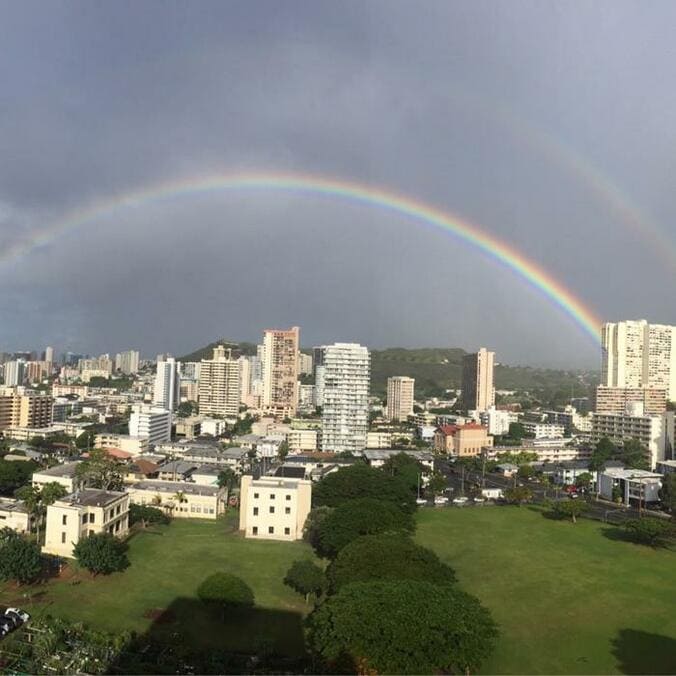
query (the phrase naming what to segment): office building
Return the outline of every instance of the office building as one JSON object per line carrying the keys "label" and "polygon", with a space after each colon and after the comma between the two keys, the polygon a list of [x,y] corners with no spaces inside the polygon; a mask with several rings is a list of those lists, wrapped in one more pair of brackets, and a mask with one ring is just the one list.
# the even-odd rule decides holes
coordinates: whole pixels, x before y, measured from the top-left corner
{"label": "office building", "polygon": [[240,499],[240,519],[239,528],[247,538],[253,538],[277,540],[298,540],[302,539],[304,525],[311,508],[312,484],[310,480],[272,477],[267,476],[256,479],[249,475],[244,475],[241,480]]}
{"label": "office building", "polygon": [[154,386],[153,399],[153,405],[172,411],[176,409],[180,401],[180,381],[178,365],[174,358],[169,357],[164,360],[157,362],[157,369]]}
{"label": "office building", "polygon": [[480,413],[485,411],[494,406],[495,402],[494,375],[494,359],[495,353],[484,348],[480,348],[479,352],[465,355],[462,360],[461,398],[463,407],[469,410],[474,410]]}
{"label": "office building", "polygon": [[263,380],[262,407],[265,412],[282,418],[296,416],[298,401],[298,375],[299,327],[293,327],[288,330],[269,329],[264,331],[262,371]]}
{"label": "office building", "polygon": [[414,389],[415,379],[403,376],[389,377],[387,383],[387,418],[392,421],[406,421],[408,417],[413,415],[414,397]]}
{"label": "office building", "polygon": [[366,347],[352,343],[337,343],[324,347],[324,377],[321,444],[322,450],[331,452],[360,451],[366,448],[369,418],[370,355]]}
{"label": "office building", "polygon": [[148,439],[148,443],[152,445],[170,441],[171,437],[172,414],[170,410],[161,407],[139,404],[133,406],[129,422],[129,436],[134,437],[142,437]]}
{"label": "office building", "polygon": [[230,417],[238,415],[240,402],[240,363],[236,360],[232,359],[230,350],[221,345],[213,350],[213,358],[209,360],[202,360],[200,368],[198,404],[200,415],[205,416],[216,415]]}
{"label": "office building", "polygon": [[676,327],[667,325],[650,324],[645,320],[632,320],[604,324],[601,331],[602,347],[602,384],[608,387],[631,388],[648,387],[667,390],[667,400],[676,401]]}

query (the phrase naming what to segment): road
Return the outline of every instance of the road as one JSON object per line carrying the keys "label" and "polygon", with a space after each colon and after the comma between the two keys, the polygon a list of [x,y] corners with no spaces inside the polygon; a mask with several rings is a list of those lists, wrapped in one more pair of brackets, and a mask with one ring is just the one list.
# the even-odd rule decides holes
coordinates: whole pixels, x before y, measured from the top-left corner
{"label": "road", "polygon": [[[482,476],[480,472],[475,472],[465,469],[464,474],[461,467],[444,460],[436,460],[435,465],[435,470],[441,472],[447,479],[450,499],[466,494],[474,487],[482,487]],[[641,517],[638,509],[632,506],[628,507],[597,498],[593,494],[588,501],[589,508],[585,516],[601,521],[613,523],[621,523],[627,520]],[[516,479],[517,485],[527,485],[533,493],[533,502],[542,504],[547,499],[552,500],[565,498],[565,494],[553,486],[544,486],[538,482]],[[487,488],[497,488],[506,489],[515,486],[515,479],[505,477],[499,474],[487,472],[483,478],[483,486]],[[650,515],[663,516],[663,514],[650,511]],[[643,513],[648,513],[644,508]]]}

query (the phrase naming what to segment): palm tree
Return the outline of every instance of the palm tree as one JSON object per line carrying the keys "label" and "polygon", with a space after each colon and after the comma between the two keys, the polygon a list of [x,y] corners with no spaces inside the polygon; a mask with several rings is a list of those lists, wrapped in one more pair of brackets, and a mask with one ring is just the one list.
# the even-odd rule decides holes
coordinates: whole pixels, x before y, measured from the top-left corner
{"label": "palm tree", "polygon": [[238,482],[237,474],[230,468],[227,467],[219,472],[217,479],[218,487],[226,489],[226,493],[225,502],[227,503],[230,491]]}
{"label": "palm tree", "polygon": [[185,493],[182,491],[177,491],[171,499],[172,501],[172,505],[174,501],[175,502],[179,504],[179,508],[182,503],[186,503],[187,502],[187,498],[185,497]]}

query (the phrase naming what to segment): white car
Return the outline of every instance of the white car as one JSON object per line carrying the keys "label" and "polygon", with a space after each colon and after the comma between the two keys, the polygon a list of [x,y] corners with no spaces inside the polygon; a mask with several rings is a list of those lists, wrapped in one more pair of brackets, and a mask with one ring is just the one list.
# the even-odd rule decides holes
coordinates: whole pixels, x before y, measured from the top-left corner
{"label": "white car", "polygon": [[425,505],[427,504],[427,500],[424,498],[417,498],[416,500],[416,504],[419,505]]}
{"label": "white car", "polygon": [[23,623],[25,623],[30,619],[30,615],[28,613],[17,608],[10,607],[5,610],[5,615],[12,617],[12,615],[18,616]]}
{"label": "white car", "polygon": [[459,497],[453,499],[453,503],[460,506],[464,505],[468,502],[468,498],[466,497]]}
{"label": "white car", "polygon": [[444,496],[436,496],[434,499],[434,504],[438,505],[442,505],[448,503],[448,498]]}
{"label": "white car", "polygon": [[481,497],[476,497],[474,498],[473,499],[474,503],[481,504],[485,502],[485,498]]}

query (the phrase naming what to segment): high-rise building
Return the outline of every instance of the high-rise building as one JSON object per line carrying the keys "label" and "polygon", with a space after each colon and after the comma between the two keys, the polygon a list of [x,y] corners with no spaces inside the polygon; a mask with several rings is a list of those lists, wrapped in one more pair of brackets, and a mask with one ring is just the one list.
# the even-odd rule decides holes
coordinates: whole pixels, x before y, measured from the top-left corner
{"label": "high-rise building", "polygon": [[494,371],[494,361],[495,353],[484,348],[480,348],[478,352],[466,355],[462,359],[461,397],[463,405],[466,409],[481,412],[485,411],[495,405]]}
{"label": "high-rise building", "polygon": [[25,379],[25,374],[26,362],[22,360],[17,360],[15,361],[6,362],[4,366],[4,384],[11,387],[22,385]]}
{"label": "high-rise building", "polygon": [[676,327],[667,325],[650,324],[645,320],[630,320],[613,323],[605,323],[601,329],[602,351],[602,384],[608,387],[627,388],[651,387],[666,389],[669,401],[676,401]]}
{"label": "high-rise building", "polygon": [[369,414],[370,357],[368,349],[362,345],[351,343],[338,343],[324,347],[324,381],[321,442],[322,450],[338,452],[346,451],[357,452],[366,448],[368,430]]}
{"label": "high-rise building", "polygon": [[305,354],[301,352],[298,356],[298,370],[300,374],[305,375],[312,375],[313,371],[313,360],[311,355]]}
{"label": "high-rise building", "polygon": [[157,362],[157,371],[154,385],[153,402],[154,405],[169,410],[175,410],[179,404],[180,398],[180,380],[177,361],[169,356],[166,360]]}
{"label": "high-rise building", "polygon": [[263,387],[262,406],[265,411],[279,417],[290,417],[296,414],[298,403],[298,373],[299,327],[293,327],[288,330],[269,329],[264,331],[263,352]]}
{"label": "high-rise building", "polygon": [[129,434],[133,437],[139,437],[148,439],[148,443],[155,444],[166,442],[171,440],[171,435],[172,415],[171,411],[165,408],[146,405],[133,405],[129,423]]}
{"label": "high-rise building", "polygon": [[387,385],[387,418],[392,421],[406,421],[409,415],[413,415],[414,397],[414,387],[415,381],[413,378],[402,376],[398,376],[388,378]]}
{"label": "high-rise building", "polygon": [[213,349],[213,358],[209,360],[202,360],[201,364],[199,382],[199,397],[198,401],[200,414],[205,415],[237,416],[239,412],[240,398],[240,366],[238,361],[231,358],[230,350],[226,353],[225,347],[221,345]]}
{"label": "high-rise building", "polygon": [[666,412],[666,388],[648,387],[609,387],[600,384],[596,389],[595,404],[594,409],[597,413],[620,414],[625,412],[629,404],[642,403],[644,413],[648,415],[658,415]]}
{"label": "high-rise building", "polygon": [[13,391],[9,391],[0,397],[0,430],[10,427],[39,428],[49,426],[52,422],[53,398],[50,396],[29,391],[23,394]]}
{"label": "high-rise building", "polygon": [[239,369],[240,391],[240,402],[246,402],[251,392],[251,359],[246,356],[240,356],[238,360]]}
{"label": "high-rise building", "polygon": [[115,365],[115,369],[127,375],[138,373],[139,367],[140,355],[138,351],[132,350],[131,350],[116,354]]}
{"label": "high-rise building", "polygon": [[[44,361],[45,361],[50,364],[53,364],[54,360],[54,350],[52,347],[48,346],[45,350]],[[51,366],[50,369],[51,371]]]}

